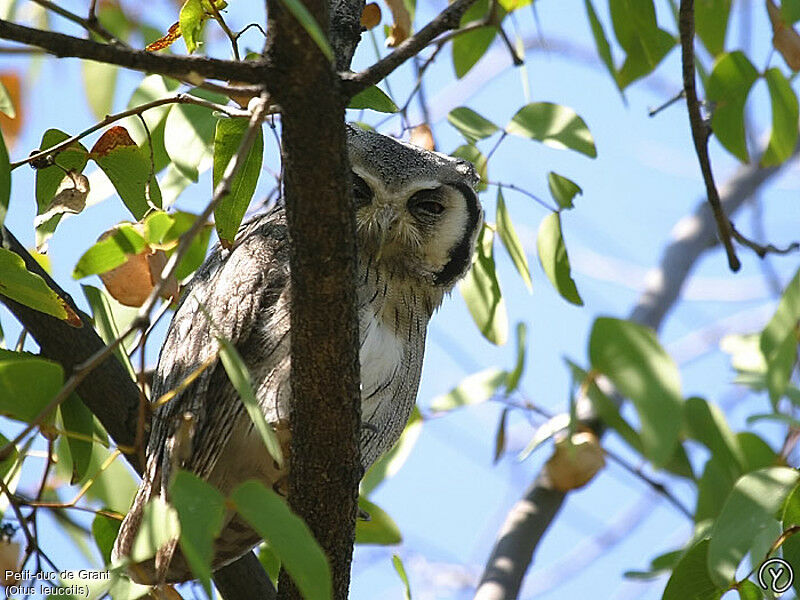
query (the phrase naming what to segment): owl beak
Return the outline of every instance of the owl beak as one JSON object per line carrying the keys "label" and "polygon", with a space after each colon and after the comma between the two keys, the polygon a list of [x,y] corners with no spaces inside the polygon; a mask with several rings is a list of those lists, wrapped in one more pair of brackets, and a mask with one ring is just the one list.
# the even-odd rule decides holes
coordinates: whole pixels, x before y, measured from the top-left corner
{"label": "owl beak", "polygon": [[379,261],[382,255],[389,232],[393,229],[394,224],[397,219],[397,215],[393,207],[386,205],[379,208],[375,216],[379,231],[378,248],[376,256],[376,260]]}

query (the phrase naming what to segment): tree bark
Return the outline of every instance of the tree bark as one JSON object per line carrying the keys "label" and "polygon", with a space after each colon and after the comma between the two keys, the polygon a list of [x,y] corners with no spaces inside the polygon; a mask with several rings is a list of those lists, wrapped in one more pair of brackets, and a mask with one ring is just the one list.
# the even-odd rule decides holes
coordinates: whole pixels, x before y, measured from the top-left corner
{"label": "tree bark", "polygon": [[[281,71],[274,95],[281,108],[284,191],[290,239],[291,294],[291,374],[292,400],[289,489],[289,504],[304,519],[327,554],[332,573],[334,598],[345,600],[348,596],[358,494],[361,471],[359,452],[360,397],[356,287],[356,236],[355,215],[351,194],[344,119],[345,102],[340,92],[338,74],[297,20],[279,0],[268,2],[268,32],[267,61]],[[319,24],[328,31],[329,17],[327,0],[312,0],[304,3]],[[279,581],[279,599],[302,598],[284,571]],[[353,28],[344,23],[334,38],[334,46],[351,48]],[[340,65],[350,60],[340,55]],[[334,5],[353,7],[355,2]]]}

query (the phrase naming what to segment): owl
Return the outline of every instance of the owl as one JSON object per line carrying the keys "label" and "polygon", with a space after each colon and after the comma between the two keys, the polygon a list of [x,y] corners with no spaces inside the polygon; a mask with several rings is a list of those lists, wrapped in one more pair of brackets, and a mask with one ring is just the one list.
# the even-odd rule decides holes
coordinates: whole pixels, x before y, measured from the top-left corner
{"label": "owl", "polygon": [[[290,310],[291,304],[288,233],[284,208],[280,205],[242,225],[232,249],[215,247],[189,284],[169,328],[151,388],[154,400],[175,389],[181,391],[154,409],[143,480],[113,546],[116,559],[129,556],[147,501],[156,496],[165,497],[172,477],[178,468],[189,470],[227,495],[244,480],[255,478],[285,494],[288,466],[279,467],[268,452],[218,358],[220,336],[234,344],[249,369],[260,408],[287,453],[290,436]],[[362,423],[360,445],[362,466],[365,470],[398,440],[415,404],[429,319],[456,282],[468,272],[483,214],[475,189],[478,179],[471,163],[412,146],[385,136],[348,126],[347,142],[356,212],[358,251],[357,303],[359,319]],[[239,558],[261,540],[238,514],[230,513],[214,546],[214,571]],[[174,543],[159,558],[131,566],[131,577],[140,583],[179,582],[192,578],[186,561]],[[187,386],[187,376],[200,372]]]}

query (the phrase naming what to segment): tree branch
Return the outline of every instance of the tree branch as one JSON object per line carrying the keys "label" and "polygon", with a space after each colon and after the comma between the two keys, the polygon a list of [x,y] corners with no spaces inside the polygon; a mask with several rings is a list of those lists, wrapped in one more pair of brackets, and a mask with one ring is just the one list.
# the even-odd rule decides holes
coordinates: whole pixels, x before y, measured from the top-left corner
{"label": "tree branch", "polygon": [[415,56],[440,34],[448,30],[457,28],[464,13],[476,0],[456,0],[416,34],[403,42],[390,54],[368,68],[358,73],[341,73],[342,91],[348,99],[369,86],[377,84],[411,57]]}
{"label": "tree branch", "polygon": [[[473,600],[510,600],[517,598],[523,578],[531,563],[534,551],[560,509],[567,494],[553,489],[542,471],[519,502],[509,511],[488,561]],[[701,255],[718,244],[716,220],[707,202],[701,201],[694,213],[678,222],[673,230],[673,241],[666,247],[659,265],[647,279],[648,285],[630,314],[631,320],[658,330],[666,314],[674,304],[692,269]],[[752,164],[741,166],[721,190],[721,208],[733,215],[755,191],[788,164],[790,160],[780,165],[764,168]],[[800,153],[799,145],[794,149],[793,158]]]}
{"label": "tree branch", "polygon": [[710,131],[701,116],[695,81],[694,50],[694,23],[693,0],[681,0],[679,12],[679,25],[682,54],[682,62],[683,82],[693,141],[700,165],[707,192],[707,198],[712,210],[721,241],[725,249],[730,269],[735,272],[742,266],[732,245],[730,223],[721,206],[720,199],[713,177],[708,150],[708,142]]}
{"label": "tree branch", "polygon": [[112,44],[104,44],[59,33],[32,28],[16,24],[0,19],[0,38],[35,46],[59,57],[74,57],[112,64],[140,71],[184,79],[193,75],[220,80],[233,80],[245,83],[268,85],[274,73],[274,68],[262,61],[233,61],[211,58],[187,56],[176,56],[132,49]]}

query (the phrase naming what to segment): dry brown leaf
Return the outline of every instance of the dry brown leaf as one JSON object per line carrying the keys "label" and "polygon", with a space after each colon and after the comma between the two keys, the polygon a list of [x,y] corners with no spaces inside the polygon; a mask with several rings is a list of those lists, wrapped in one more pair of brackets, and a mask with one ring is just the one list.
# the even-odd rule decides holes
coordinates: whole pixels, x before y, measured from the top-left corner
{"label": "dry brown leaf", "polygon": [[98,156],[105,156],[117,147],[124,146],[136,146],[135,142],[131,137],[128,131],[123,126],[113,126],[106,131],[97,141],[91,149],[91,154]]}
{"label": "dry brown leaf", "polygon": [[[154,288],[167,261],[166,253],[162,250],[146,246],[139,254],[129,256],[125,263],[104,273],[98,274],[110,295],[123,305],[135,307],[141,307]],[[179,286],[173,274],[167,281],[160,294],[162,298],[174,300],[178,298]],[[99,241],[113,234],[114,228],[100,236]],[[140,224],[135,224],[134,228],[144,235],[144,227]]]}
{"label": "dry brown leaf", "polygon": [[0,130],[2,130],[6,144],[10,149],[14,145],[22,128],[24,120],[21,79],[18,73],[11,71],[0,73],[0,81],[7,91],[15,109],[16,114],[13,119],[4,113],[0,113]]}
{"label": "dry brown leaf", "polygon": [[605,466],[604,454],[596,435],[590,432],[577,432],[570,437],[566,435],[556,440],[554,452],[545,465],[546,472],[555,489],[565,492],[584,486]]}
{"label": "dry brown leaf", "polygon": [[386,40],[387,47],[396,47],[410,36],[411,30],[411,19],[410,14],[405,5],[403,0],[385,0],[392,14],[393,22],[389,35]]}
{"label": "dry brown leaf", "polygon": [[145,48],[145,50],[153,52],[165,49],[171,45],[181,37],[180,24],[177,22],[169,27],[167,34],[166,34],[157,40],[149,44]]}
{"label": "dry brown leaf", "polygon": [[368,3],[364,8],[361,15],[360,22],[361,26],[369,30],[377,26],[381,21],[381,10],[377,3]]}
{"label": "dry brown leaf", "polygon": [[423,123],[423,124],[416,126],[411,129],[409,141],[410,143],[421,147],[430,151],[435,151],[435,143],[431,129],[427,123]]}
{"label": "dry brown leaf", "polygon": [[772,43],[775,48],[783,57],[788,66],[794,71],[800,70],[800,36],[794,28],[784,22],[782,16],[780,9],[773,0],[766,0],[766,4],[767,10],[773,31],[773,38]]}
{"label": "dry brown leaf", "polygon": [[76,214],[81,212],[85,207],[87,197],[90,190],[90,186],[88,178],[81,173],[74,171],[69,171],[62,180],[54,196],[45,212],[37,216],[34,220],[34,224],[37,228],[49,220],[54,216],[58,214],[67,213]]}

